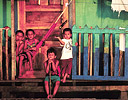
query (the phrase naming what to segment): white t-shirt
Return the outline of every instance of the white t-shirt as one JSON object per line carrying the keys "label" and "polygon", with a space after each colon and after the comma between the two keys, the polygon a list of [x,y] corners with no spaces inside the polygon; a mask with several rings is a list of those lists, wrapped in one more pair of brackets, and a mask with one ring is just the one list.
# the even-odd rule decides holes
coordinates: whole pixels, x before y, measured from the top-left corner
{"label": "white t-shirt", "polygon": [[62,54],[61,59],[68,59],[73,58],[72,51],[72,39],[62,39],[63,42],[65,42],[65,45],[63,45]]}

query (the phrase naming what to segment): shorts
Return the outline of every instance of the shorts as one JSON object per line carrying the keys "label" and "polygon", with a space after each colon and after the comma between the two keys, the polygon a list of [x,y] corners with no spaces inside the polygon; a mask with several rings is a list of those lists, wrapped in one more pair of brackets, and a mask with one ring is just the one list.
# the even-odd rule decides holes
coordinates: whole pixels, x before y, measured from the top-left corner
{"label": "shorts", "polygon": [[[51,80],[54,84],[56,81],[60,81],[60,77],[56,75],[52,76],[51,75]],[[50,76],[46,76],[44,81],[48,81],[49,83],[49,80]]]}

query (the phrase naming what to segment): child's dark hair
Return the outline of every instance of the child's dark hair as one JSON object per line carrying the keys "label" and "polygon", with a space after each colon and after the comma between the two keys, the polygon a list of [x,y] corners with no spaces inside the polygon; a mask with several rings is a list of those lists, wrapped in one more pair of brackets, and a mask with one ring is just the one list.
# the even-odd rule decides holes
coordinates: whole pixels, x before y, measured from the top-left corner
{"label": "child's dark hair", "polygon": [[65,34],[65,31],[70,31],[71,35],[72,34],[72,30],[70,28],[66,28],[63,30],[63,34]]}
{"label": "child's dark hair", "polygon": [[50,47],[47,51],[47,57],[49,53],[54,53],[56,56],[56,50],[55,49],[51,47],[51,49]]}
{"label": "child's dark hair", "polygon": [[32,31],[34,35],[35,33],[33,29],[28,29],[27,31],[26,29],[26,34],[28,37],[28,32],[31,31]]}
{"label": "child's dark hair", "polygon": [[24,32],[22,30],[18,30],[14,33],[17,35],[18,33],[22,33],[24,37]]}

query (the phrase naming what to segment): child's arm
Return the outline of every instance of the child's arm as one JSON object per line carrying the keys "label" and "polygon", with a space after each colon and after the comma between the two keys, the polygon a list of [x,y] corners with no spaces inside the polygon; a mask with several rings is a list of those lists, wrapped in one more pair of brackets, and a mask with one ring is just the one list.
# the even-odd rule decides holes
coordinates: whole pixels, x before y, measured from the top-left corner
{"label": "child's arm", "polygon": [[56,70],[59,64],[59,63],[58,59],[55,64],[53,61],[54,60],[51,61],[52,65],[53,71],[57,71]]}
{"label": "child's arm", "polygon": [[18,41],[16,42],[17,46],[16,51],[16,56],[23,50],[24,46],[24,45],[23,41]]}
{"label": "child's arm", "polygon": [[45,65],[45,69],[47,75],[49,71],[49,63],[48,65],[46,61],[44,65]]}
{"label": "child's arm", "polygon": [[63,41],[62,40],[60,37],[54,37],[57,38],[63,46],[65,44],[65,42]]}

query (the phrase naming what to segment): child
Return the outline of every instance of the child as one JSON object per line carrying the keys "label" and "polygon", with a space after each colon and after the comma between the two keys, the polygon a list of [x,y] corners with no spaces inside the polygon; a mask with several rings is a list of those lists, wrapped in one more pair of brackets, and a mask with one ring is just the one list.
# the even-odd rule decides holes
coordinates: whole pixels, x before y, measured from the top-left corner
{"label": "child", "polygon": [[70,77],[71,73],[72,65],[72,57],[73,59],[72,50],[72,42],[71,35],[72,37],[72,32],[70,28],[66,28],[63,30],[64,38],[64,39],[59,38],[61,37],[56,37],[60,42],[63,46],[62,55],[61,57],[62,63],[61,62],[62,66],[61,64],[62,70],[62,75],[63,79],[61,80],[64,84],[66,82],[66,78],[69,77]]}
{"label": "child", "polygon": [[16,58],[17,64],[18,66],[19,56],[23,51],[24,45],[23,39],[24,41],[24,34],[22,30],[17,30],[16,33]]}
{"label": "child", "polygon": [[18,76],[22,76],[21,67],[22,69],[23,60],[26,59],[29,61],[30,69],[32,71],[33,71],[32,62],[32,58],[34,55],[36,51],[36,45],[37,45],[39,41],[36,39],[35,38],[35,34],[34,30],[30,29],[29,28],[26,32],[26,35],[28,39],[26,41],[25,39],[24,52],[22,56],[20,56],[20,65],[19,63],[20,71],[20,75]]}
{"label": "child", "polygon": [[[56,60],[56,51],[52,48],[51,48],[47,50],[47,55],[48,59],[45,63],[46,76],[44,81],[45,85],[45,89],[47,94],[47,97],[48,99],[54,97],[55,96],[60,84],[60,78],[58,74],[60,74],[58,72],[58,68],[59,62],[60,61]],[[49,80],[50,76],[49,73],[50,75],[50,70],[48,69],[51,69],[51,81],[54,82],[55,82],[55,87],[54,88],[53,95],[50,95],[49,92],[49,82],[50,78]]]}
{"label": "child", "polygon": [[17,30],[15,34],[16,34],[16,65],[17,69],[16,74],[16,78],[18,76],[19,70],[18,66],[19,62],[19,58],[23,51],[24,47],[24,40],[23,42],[24,38],[24,32],[21,30]]}

